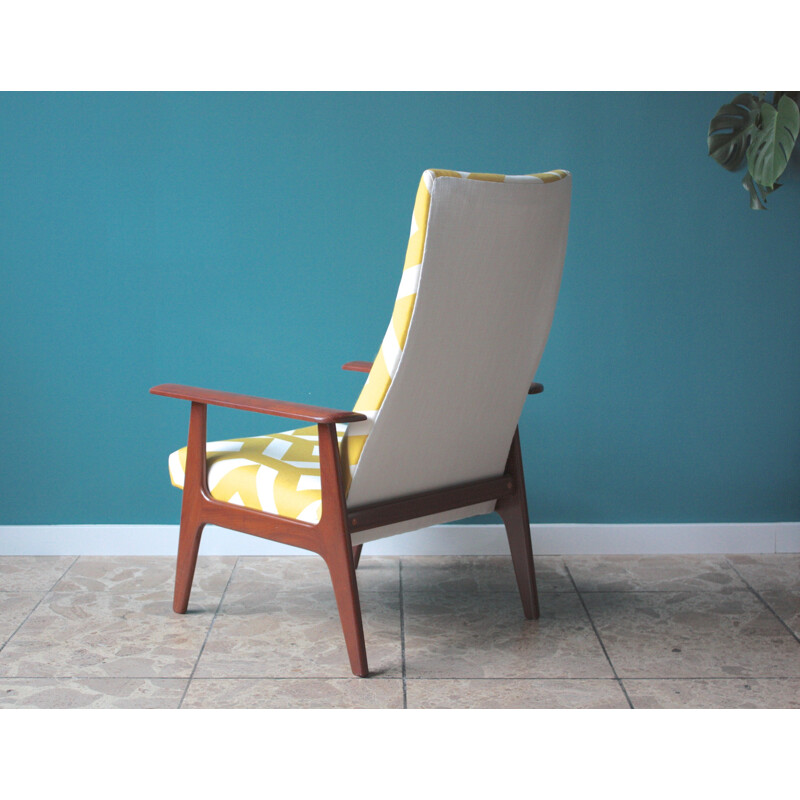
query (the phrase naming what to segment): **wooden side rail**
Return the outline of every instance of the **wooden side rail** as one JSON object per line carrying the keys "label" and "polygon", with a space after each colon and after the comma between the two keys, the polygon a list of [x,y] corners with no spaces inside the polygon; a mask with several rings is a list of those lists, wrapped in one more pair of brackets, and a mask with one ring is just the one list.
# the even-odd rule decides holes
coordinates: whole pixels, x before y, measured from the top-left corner
{"label": "wooden side rail", "polygon": [[484,502],[503,498],[514,493],[515,481],[511,475],[504,475],[495,478],[463,484],[448,488],[401,497],[377,503],[348,509],[347,514],[348,529],[352,533],[395,523]]}
{"label": "wooden side rail", "polygon": [[207,405],[226,407],[322,424],[351,422],[365,420],[365,415],[357,412],[332,409],[304,404],[270,399],[246,395],[175,384],[162,384],[149,389],[152,394],[186,400]]}
{"label": "wooden side rail", "polygon": [[[342,367],[343,370],[367,373],[369,372],[372,366],[372,362],[364,361],[354,361],[345,363]],[[542,384],[534,382],[530,386],[528,394],[538,394],[543,392],[544,388]]]}
{"label": "wooden side rail", "polygon": [[[190,401],[191,405],[173,610],[182,614],[187,610],[203,528],[210,523],[310,550],[321,555],[329,568],[352,671],[359,676],[367,676],[368,668],[355,568],[360,550],[353,548],[347,526],[343,474],[335,423],[365,420],[363,414],[173,384],[164,384],[151,388],[151,393]],[[207,478],[208,471],[206,445],[208,404],[286,417],[317,423],[319,448],[322,512],[316,525],[217,500],[210,495]]]}

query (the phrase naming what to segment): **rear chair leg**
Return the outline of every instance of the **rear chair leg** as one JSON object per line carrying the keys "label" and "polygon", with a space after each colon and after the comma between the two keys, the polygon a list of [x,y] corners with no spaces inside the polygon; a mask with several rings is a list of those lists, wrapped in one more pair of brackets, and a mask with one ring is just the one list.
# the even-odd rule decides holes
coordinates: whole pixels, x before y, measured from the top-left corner
{"label": "rear chair leg", "polygon": [[199,522],[186,515],[181,521],[173,605],[173,610],[177,613],[182,614],[186,612],[188,606],[204,523]]}
{"label": "rear chair leg", "polygon": [[190,416],[184,483],[173,608],[176,613],[183,614],[187,610],[204,523],[202,519],[202,493],[207,490],[206,467],[206,431],[207,405],[192,401]]}
{"label": "rear chair leg", "polygon": [[355,570],[355,548],[342,541],[339,546],[334,546],[324,555],[331,577],[352,672],[359,677],[368,677],[368,668],[359,596]]}
{"label": "rear chair leg", "polygon": [[354,545],[352,549],[353,551],[353,555],[354,567],[357,568],[359,564],[360,559],[363,546],[363,543],[358,545]]}
{"label": "rear chair leg", "polygon": [[518,428],[516,429],[509,453],[506,471],[514,480],[515,489],[513,494],[501,499],[496,506],[496,510],[503,520],[506,530],[515,574],[525,616],[529,619],[538,619],[540,615],[530,532],[530,527],[525,488]]}
{"label": "rear chair leg", "polygon": [[505,525],[517,583],[526,619],[538,619],[540,615],[534,565],[533,560],[529,526],[526,514],[524,521],[521,515],[514,515],[509,508],[501,514]]}

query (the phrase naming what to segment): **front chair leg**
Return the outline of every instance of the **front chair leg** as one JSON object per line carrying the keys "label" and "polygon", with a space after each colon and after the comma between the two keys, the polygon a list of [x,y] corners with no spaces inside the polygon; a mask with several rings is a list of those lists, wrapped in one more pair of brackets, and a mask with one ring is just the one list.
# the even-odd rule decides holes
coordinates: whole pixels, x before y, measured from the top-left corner
{"label": "front chair leg", "polygon": [[340,545],[332,547],[323,555],[329,569],[351,667],[354,674],[360,677],[368,677],[368,668],[359,596],[355,570],[354,548],[342,541]]}
{"label": "front chair leg", "polygon": [[519,434],[518,429],[514,435],[505,472],[514,479],[514,493],[498,501],[496,510],[503,520],[506,529],[516,580],[520,594],[525,616],[529,619],[538,619],[540,614],[530,532],[530,527],[523,471]]}

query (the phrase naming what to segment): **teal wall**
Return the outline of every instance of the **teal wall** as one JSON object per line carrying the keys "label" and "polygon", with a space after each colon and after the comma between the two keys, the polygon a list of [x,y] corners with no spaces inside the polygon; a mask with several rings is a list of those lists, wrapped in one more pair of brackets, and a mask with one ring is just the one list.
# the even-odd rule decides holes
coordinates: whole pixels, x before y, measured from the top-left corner
{"label": "teal wall", "polygon": [[[705,155],[708,120],[731,93],[268,94],[0,94],[0,267],[2,271],[1,524],[177,522],[181,495],[168,484],[166,456],[185,441],[189,404],[148,395],[154,383],[178,382],[338,407],[351,407],[364,376],[339,371],[344,360],[372,358],[381,341],[399,278],[418,178],[426,167],[517,173],[564,167],[574,174],[571,229],[562,289],[550,340],[538,376],[547,391],[528,401],[521,424],[532,513],[538,522],[786,521],[800,519],[800,175],[796,161],[767,213],[750,212],[743,188]],[[259,434],[287,427],[281,420],[216,409],[210,416],[211,437]]]}

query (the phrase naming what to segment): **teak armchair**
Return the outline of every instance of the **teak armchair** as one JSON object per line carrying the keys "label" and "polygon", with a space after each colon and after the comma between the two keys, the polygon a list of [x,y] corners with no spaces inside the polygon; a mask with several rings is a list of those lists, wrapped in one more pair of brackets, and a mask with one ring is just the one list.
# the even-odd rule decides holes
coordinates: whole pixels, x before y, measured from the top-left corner
{"label": "teak armchair", "polygon": [[[213,524],[309,550],[321,555],[329,568],[352,671],[360,677],[368,674],[356,572],[362,546],[367,541],[495,510],[504,522],[525,617],[533,619],[539,614],[518,424],[526,395],[543,391],[533,380],[551,327],[564,261],[569,214],[571,178],[563,169],[535,175],[509,176],[427,170],[419,183],[404,271],[390,324],[375,361],[349,362],[342,368],[369,374],[353,412],[170,384],[153,387],[151,393],[191,401],[188,445],[169,458],[172,483],[184,489],[173,610],[183,614],[187,609],[203,526]],[[206,443],[206,416],[208,404],[294,419],[317,425],[265,436]]]}

